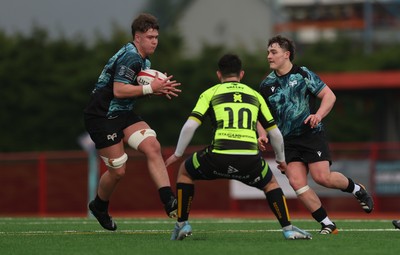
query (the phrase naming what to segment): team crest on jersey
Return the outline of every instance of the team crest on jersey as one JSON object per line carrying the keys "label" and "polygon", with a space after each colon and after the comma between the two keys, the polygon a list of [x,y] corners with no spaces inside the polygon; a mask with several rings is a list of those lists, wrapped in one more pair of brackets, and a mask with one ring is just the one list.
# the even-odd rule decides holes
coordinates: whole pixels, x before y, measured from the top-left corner
{"label": "team crest on jersey", "polygon": [[118,75],[121,76],[122,76],[129,79],[133,79],[133,78],[135,74],[135,72],[131,69],[126,66],[121,66],[118,72]]}
{"label": "team crest on jersey", "polygon": [[242,102],[242,95],[239,93],[235,93],[233,96],[233,102]]}
{"label": "team crest on jersey", "polygon": [[119,76],[123,76],[125,73],[127,68],[125,67],[127,66],[121,66],[118,73]]}
{"label": "team crest on jersey", "polygon": [[289,81],[288,85],[289,83],[289,86],[293,87],[293,86],[297,85],[297,80],[292,80],[294,81]]}
{"label": "team crest on jersey", "polygon": [[276,86],[272,86],[271,89],[272,92],[274,92],[276,88],[274,87]]}

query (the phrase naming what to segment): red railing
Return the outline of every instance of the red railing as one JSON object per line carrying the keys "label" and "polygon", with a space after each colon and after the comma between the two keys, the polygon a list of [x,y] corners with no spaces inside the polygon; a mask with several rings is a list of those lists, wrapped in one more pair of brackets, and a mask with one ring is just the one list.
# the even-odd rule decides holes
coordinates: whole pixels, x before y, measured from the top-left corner
{"label": "red railing", "polygon": [[[87,190],[88,154],[83,151],[52,151],[50,152],[34,152],[0,153],[0,193],[2,197],[0,204],[0,214],[37,214],[42,216],[54,213],[85,213],[87,202]],[[147,166],[143,155],[133,150],[128,150],[129,159],[127,170],[132,176],[127,175],[118,192],[122,195],[116,195],[115,210],[159,210],[158,195],[147,172]],[[380,161],[400,162],[400,143],[331,143],[331,150],[334,161],[343,159],[368,160],[370,164],[369,175],[370,181],[369,186],[376,199],[376,210],[385,210],[386,203],[380,201],[380,197],[376,193],[376,163]],[[203,185],[204,189],[196,195],[196,203],[198,208],[206,209],[228,210],[232,209],[229,194],[229,186],[223,180],[216,185],[211,183],[197,185],[202,189]],[[140,193],[136,199],[153,200],[156,202],[148,201],[141,202],[135,201],[136,206],[142,204],[144,208],[130,208],[122,197],[135,196],[136,193]],[[174,185],[177,171],[179,164],[175,164],[169,170],[172,185]],[[400,201],[400,194],[390,194],[392,201]],[[163,151],[166,157],[173,152],[173,148],[165,148]],[[190,153],[202,147],[197,146],[188,148],[187,153]],[[217,193],[219,201],[209,202],[209,197],[215,197]],[[105,171],[105,166],[100,161],[100,171]],[[271,158],[271,150],[264,155]],[[21,206],[26,203],[26,207]]]}

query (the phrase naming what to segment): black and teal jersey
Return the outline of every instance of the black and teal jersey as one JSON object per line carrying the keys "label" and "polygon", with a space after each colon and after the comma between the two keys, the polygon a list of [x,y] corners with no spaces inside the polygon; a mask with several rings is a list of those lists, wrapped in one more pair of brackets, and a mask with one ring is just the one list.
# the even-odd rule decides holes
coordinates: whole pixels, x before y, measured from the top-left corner
{"label": "black and teal jersey", "polygon": [[[311,114],[315,113],[317,109],[316,101],[317,96],[326,85],[317,75],[305,67],[301,67],[294,65],[288,74],[281,76],[276,75],[274,71],[269,74],[260,84],[260,93],[266,101],[282,134],[284,137],[293,136],[298,136],[311,129],[309,125],[304,124],[305,119]],[[323,129],[322,123],[312,130],[318,131]]]}
{"label": "black and teal jersey", "polygon": [[130,42],[123,46],[115,55],[110,58],[104,67],[92,92],[91,98],[89,103],[85,110],[85,113],[97,116],[112,118],[119,115],[119,113],[132,110],[137,99],[138,98],[126,98],[122,99],[114,98],[113,91],[113,82],[120,82],[134,86],[138,86],[136,81],[137,75],[141,70],[150,68],[151,64],[150,59],[141,57],[133,43]]}
{"label": "black and teal jersey", "polygon": [[266,130],[277,127],[265,101],[258,92],[246,85],[236,82],[227,82],[215,85],[202,93],[199,98],[194,109],[192,111],[189,118],[199,122],[201,124],[206,116],[210,117],[214,132],[213,141],[211,147],[214,153],[226,154],[249,155],[254,155],[258,153],[257,134],[255,133],[258,119]]}

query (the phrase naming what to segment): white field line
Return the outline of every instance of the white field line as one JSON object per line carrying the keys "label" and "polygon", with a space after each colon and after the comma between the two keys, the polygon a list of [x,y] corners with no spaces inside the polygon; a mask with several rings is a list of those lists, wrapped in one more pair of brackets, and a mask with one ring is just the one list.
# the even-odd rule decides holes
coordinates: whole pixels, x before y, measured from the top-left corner
{"label": "white field line", "polygon": [[[60,219],[55,218],[33,219],[32,220],[20,218],[0,218],[0,225],[10,224],[17,225],[54,225],[87,224],[98,224],[94,218],[83,218],[79,220],[76,218],[66,218]],[[190,220],[191,223],[206,224],[214,223],[223,224],[229,224],[258,223],[277,223],[277,220],[273,219],[234,219],[229,218],[223,219],[213,219],[215,218],[206,220],[196,219]],[[174,222],[174,219],[166,220],[162,220],[156,219],[152,220],[147,218],[145,219],[139,219],[113,218],[116,222],[124,224],[170,224]],[[353,222],[357,223],[368,222],[379,222],[384,223],[391,222],[391,220],[380,220],[358,219],[350,219],[346,220],[338,220],[338,222]],[[310,222],[315,221],[312,219],[296,219],[292,220],[293,223],[304,222]]]}
{"label": "white field line", "polygon": [[[11,235],[15,236],[28,235],[87,235],[103,233],[112,234],[161,234],[170,233],[172,230],[161,230],[157,229],[153,230],[145,229],[136,229],[134,230],[120,230],[113,232],[104,230],[82,231],[73,230],[41,231],[0,231],[0,236],[7,236]],[[42,219],[12,218],[0,218],[0,225],[25,225],[29,226],[36,225],[72,225],[76,224],[87,225],[98,225],[97,221],[93,219],[82,218],[80,221],[75,218],[46,218]],[[251,223],[255,224],[272,223],[277,223],[277,221],[272,219],[262,219],[258,220],[244,219],[229,219],[191,220],[192,224],[236,224]],[[116,220],[118,223],[126,225],[142,224],[157,225],[165,225],[167,224],[173,226],[175,220],[165,220],[131,219],[121,218],[120,220]],[[200,228],[193,230],[197,233],[252,233],[275,232],[281,232],[281,229],[269,229],[257,230],[253,229],[231,230],[202,230],[200,225]],[[340,232],[375,232],[400,231],[393,228],[347,229],[339,229]],[[339,220],[342,222],[355,222],[359,223],[366,222],[381,222],[389,225],[391,221],[389,220],[368,220],[350,219],[348,220]],[[296,219],[293,223],[304,222],[309,222],[314,220],[308,219]],[[307,231],[317,233],[320,229],[304,229]]]}
{"label": "white field line", "polygon": [[[4,232],[0,231],[0,236],[13,236],[48,235],[82,235],[105,234],[129,234],[133,235],[138,234],[162,234],[171,233],[171,230],[146,230],[121,230],[113,232],[109,231],[102,230],[96,231],[78,231],[74,230],[56,231],[38,231]],[[207,230],[195,229],[194,233],[206,233],[210,234],[227,233],[257,233],[278,232],[283,231],[279,229],[253,230]],[[400,231],[393,228],[383,228],[379,229],[339,229],[339,232],[385,232]],[[318,232],[320,229],[305,229],[306,231],[311,232]]]}

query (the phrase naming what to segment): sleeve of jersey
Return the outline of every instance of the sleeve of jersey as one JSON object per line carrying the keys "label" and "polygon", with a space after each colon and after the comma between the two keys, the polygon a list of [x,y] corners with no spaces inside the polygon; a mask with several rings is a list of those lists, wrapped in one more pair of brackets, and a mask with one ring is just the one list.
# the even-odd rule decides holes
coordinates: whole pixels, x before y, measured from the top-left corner
{"label": "sleeve of jersey", "polygon": [[317,74],[308,69],[304,67],[303,68],[308,74],[308,79],[306,79],[306,83],[308,88],[314,95],[318,95],[326,85],[320,78]]}
{"label": "sleeve of jersey", "polygon": [[206,113],[208,110],[210,106],[210,90],[207,90],[200,95],[198,100],[196,104],[189,117],[191,119],[198,122],[200,124],[202,123]]}
{"label": "sleeve of jersey", "polygon": [[259,123],[260,122],[264,129],[265,129],[268,131],[271,129],[276,127],[276,124],[274,119],[263,97],[259,94],[257,96],[260,103],[260,111],[258,119]]}
{"label": "sleeve of jersey", "polygon": [[141,69],[141,65],[142,61],[139,55],[135,53],[129,52],[126,53],[121,57],[117,60],[116,65],[114,80],[115,82],[119,82],[129,84],[136,84],[136,81],[135,81],[137,74]]}

